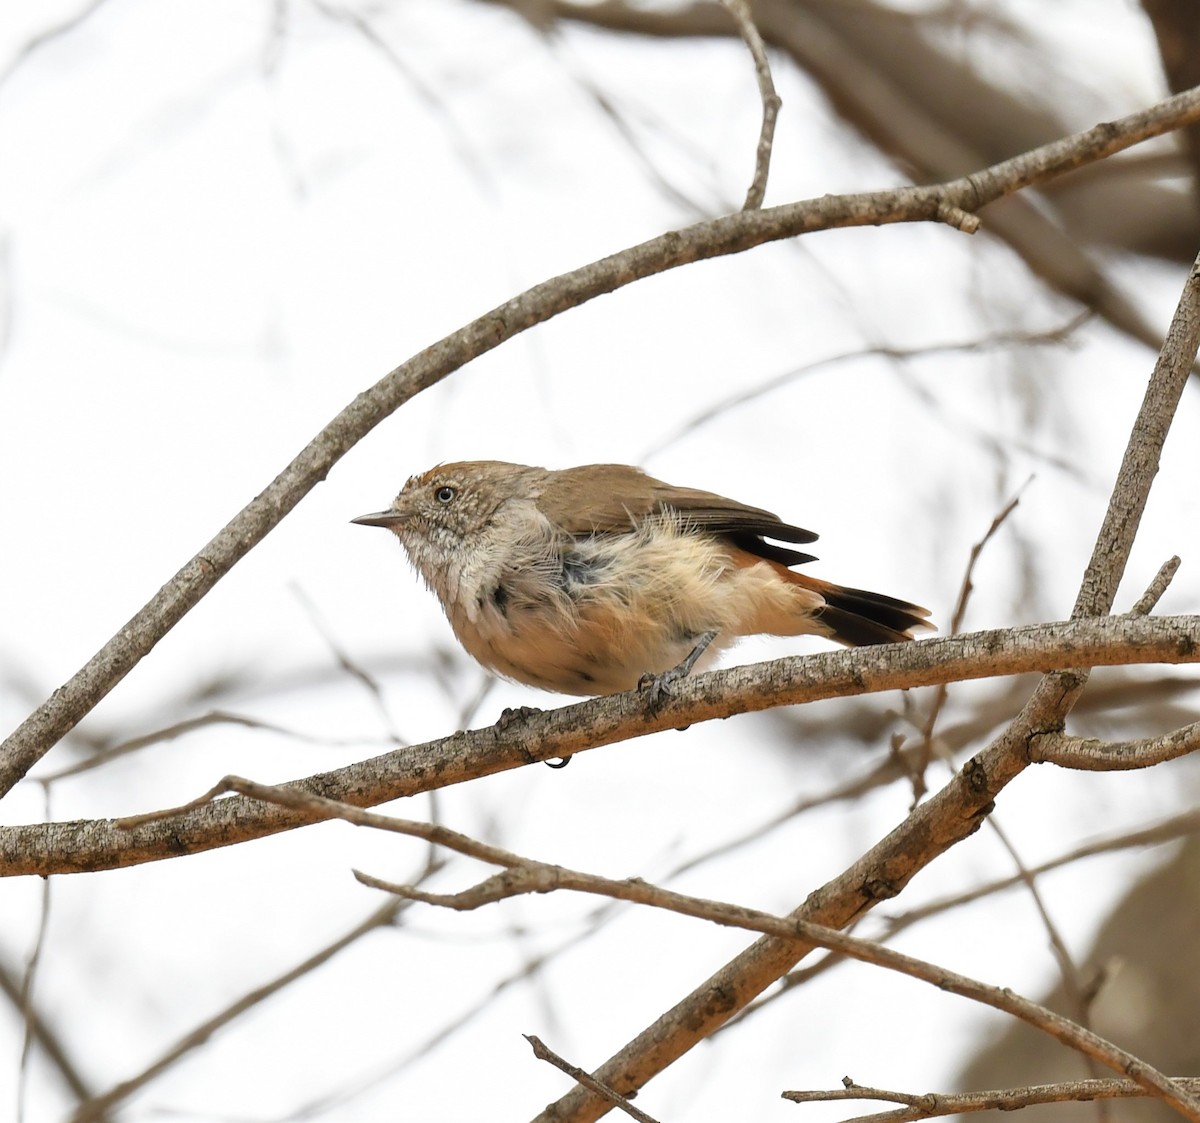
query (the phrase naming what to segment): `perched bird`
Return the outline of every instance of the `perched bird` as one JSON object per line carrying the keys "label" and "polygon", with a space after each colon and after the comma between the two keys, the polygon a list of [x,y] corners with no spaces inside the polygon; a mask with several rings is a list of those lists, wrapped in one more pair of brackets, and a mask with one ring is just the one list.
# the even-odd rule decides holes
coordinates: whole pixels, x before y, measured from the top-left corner
{"label": "perched bird", "polygon": [[784,522],[772,513],[704,491],[672,486],[624,464],[595,464],[557,471],[496,461],[446,463],[409,479],[389,509],[354,519],[354,523],[391,529],[441,604],[460,643],[482,665],[507,678],[550,691],[579,695],[610,694],[685,673],[741,636],[815,634],[852,646],[906,641],[931,628],[925,608],[880,594],[836,585],[789,569],[815,557],[779,543],[810,544],[818,535]]}

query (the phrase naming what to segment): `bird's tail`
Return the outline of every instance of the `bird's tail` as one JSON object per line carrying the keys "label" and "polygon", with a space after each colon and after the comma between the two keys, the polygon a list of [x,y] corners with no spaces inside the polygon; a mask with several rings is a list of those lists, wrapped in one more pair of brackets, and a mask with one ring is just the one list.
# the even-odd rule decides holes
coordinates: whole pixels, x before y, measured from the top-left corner
{"label": "bird's tail", "polygon": [[841,586],[779,567],[790,582],[819,595],[826,602],[812,613],[816,620],[829,629],[830,638],[847,646],[861,646],[914,640],[916,633],[937,630],[928,620],[929,610],[914,604],[874,592]]}

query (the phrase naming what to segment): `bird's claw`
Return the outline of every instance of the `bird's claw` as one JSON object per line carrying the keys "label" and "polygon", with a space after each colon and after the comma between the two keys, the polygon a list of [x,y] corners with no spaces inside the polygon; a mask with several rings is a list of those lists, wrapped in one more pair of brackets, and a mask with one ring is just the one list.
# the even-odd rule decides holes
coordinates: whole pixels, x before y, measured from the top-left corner
{"label": "bird's claw", "polygon": [[637,684],[638,692],[647,696],[647,709],[652,713],[661,708],[671,696],[675,685],[688,675],[688,671],[678,666],[664,672],[643,674]]}
{"label": "bird's claw", "polygon": [[524,719],[534,716],[543,712],[540,708],[525,706],[518,707],[506,707],[497,720],[494,727],[499,732],[505,732],[514,724]]}
{"label": "bird's claw", "polygon": [[699,659],[717,636],[717,631],[709,631],[699,636],[696,645],[685,659],[676,666],[658,674],[650,673],[643,674],[637,684],[637,692],[648,694],[648,711],[653,714],[665,703],[672,693],[673,687],[680,681],[688,676]]}

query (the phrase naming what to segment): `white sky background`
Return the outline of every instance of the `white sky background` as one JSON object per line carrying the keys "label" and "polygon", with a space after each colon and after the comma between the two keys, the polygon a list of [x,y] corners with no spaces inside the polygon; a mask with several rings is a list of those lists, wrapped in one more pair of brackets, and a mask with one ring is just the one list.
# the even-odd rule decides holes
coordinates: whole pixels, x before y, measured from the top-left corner
{"label": "white sky background", "polygon": [[[69,676],[349,400],[402,360],[527,286],[699,217],[664,192],[588,91],[603,90],[665,179],[711,215],[740,205],[751,174],[759,108],[750,60],[739,42],[648,42],[569,29],[551,46],[508,12],[466,2],[380,5],[370,24],[392,57],[352,26],[306,4],[268,5],[111,0],[78,29],[29,55],[0,85],[0,240],[5,332],[0,375],[0,719],[4,733]],[[872,343],[912,347],[1059,326],[1073,315],[997,243],[937,226],[832,232],[669,273],[596,301],[506,344],[413,401],[363,442],[98,708],[82,729],[113,743],[212,708],[197,691],[227,681],[215,704],[337,745],[228,726],[172,740],[51,787],[53,819],[135,813],[193,798],[227,771],[279,782],[385,751],[391,732],[413,743],[453,731],[484,676],[458,652],[440,680],[427,670],[454,641],[392,539],[347,520],[386,505],[407,475],[441,460],[495,458],[558,466],[601,460],[638,462],[666,479],[739,497],[822,533],[813,574],[914,599],[948,622],[970,546],[1031,473],[1018,513],[980,561],[968,629],[1067,616],[1154,356],[1099,325],[1080,331],[1075,349],[1000,351],[895,365],[874,358],[820,369],[646,455],[709,406],[790,369]],[[351,879],[352,866],[401,881],[421,868],[420,845],[335,824],[200,856],[100,875],[56,879],[36,998],[98,1091],[132,1074],[198,1022],[338,936],[383,902]],[[462,916],[418,907],[226,1030],[135,1098],[125,1118],[274,1119],[402,1060],[526,961],[587,929],[593,901],[537,897]],[[791,742],[780,718],[759,715],[587,752],[563,772],[529,767],[438,794],[442,821],[535,857],[610,875],[648,878],[877,762],[888,743]],[[534,1033],[584,1067],[597,1065],[750,941],[690,920],[627,911],[391,1080],[317,1118],[367,1120],[525,1119],[569,1087],[565,1076],[534,1060],[520,1033]],[[838,1119],[839,1110],[780,1102],[782,1088],[835,1086],[844,1074],[877,1086],[942,1089],[980,1031],[1003,1023],[964,1002],[865,967],[844,967],[672,1066],[637,1102],[669,1120]],[[813,814],[672,883],[684,891],[787,911],[902,819],[910,792],[903,785]],[[998,816],[1031,865],[1096,834],[1185,806],[1186,765],[1152,775],[1080,776],[1033,769],[1001,799]],[[1071,115],[1077,129],[1148,105],[1164,94],[1152,38],[1134,4],[1060,4],[1055,73],[1021,81],[1053,90],[1101,73]],[[774,75],[784,100],[767,203],[904,182],[834,117],[806,79],[781,60]],[[1188,389],[1117,608],[1128,606],[1171,552],[1186,562],[1161,611],[1196,611],[1195,389]],[[897,946],[991,981],[1036,992],[1055,972],[1029,901],[1013,893],[998,905],[1024,933],[1017,953],[985,905],[910,930]],[[1057,919],[1075,952],[1144,856],[1100,860],[1047,881]],[[915,880],[903,907],[1012,869],[986,830]],[[18,966],[34,944],[41,882],[0,881],[0,956]],[[1182,270],[1112,262],[1113,273],[1160,328],[1174,308]],[[25,3],[0,15],[0,65],[73,6]],[[29,1123],[62,1119],[71,1102],[36,1052],[25,1102]],[[0,1018],[0,1115],[14,1110],[22,1027],[10,1010]],[[389,721],[338,663],[323,630],[383,683]],[[496,684],[471,722],[490,723],[505,705],[557,703],[523,687]],[[27,782],[2,803],[4,823],[44,816],[42,789]],[[745,643],[727,662],[821,648],[803,640]],[[432,886],[465,888],[481,868],[455,861]],[[38,770],[45,775],[81,758],[66,742]],[[948,721],[989,688],[955,691]],[[423,797],[393,808],[409,818],[430,814]],[[1016,536],[1039,543],[1024,572]]]}

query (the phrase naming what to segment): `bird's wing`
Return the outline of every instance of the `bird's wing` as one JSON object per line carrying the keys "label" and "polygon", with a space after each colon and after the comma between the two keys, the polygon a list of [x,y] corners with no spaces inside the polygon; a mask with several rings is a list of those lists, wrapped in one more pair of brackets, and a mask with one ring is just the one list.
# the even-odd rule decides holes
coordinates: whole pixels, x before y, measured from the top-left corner
{"label": "bird's wing", "polygon": [[625,531],[647,518],[677,512],[693,530],[730,539],[736,546],[758,556],[790,565],[814,559],[810,555],[762,541],[767,538],[794,543],[810,543],[819,537],[813,532],[784,522],[775,514],[703,490],[675,487],[647,475],[638,468],[618,464],[588,465],[552,473],[538,500],[540,507],[560,526],[577,536]]}

